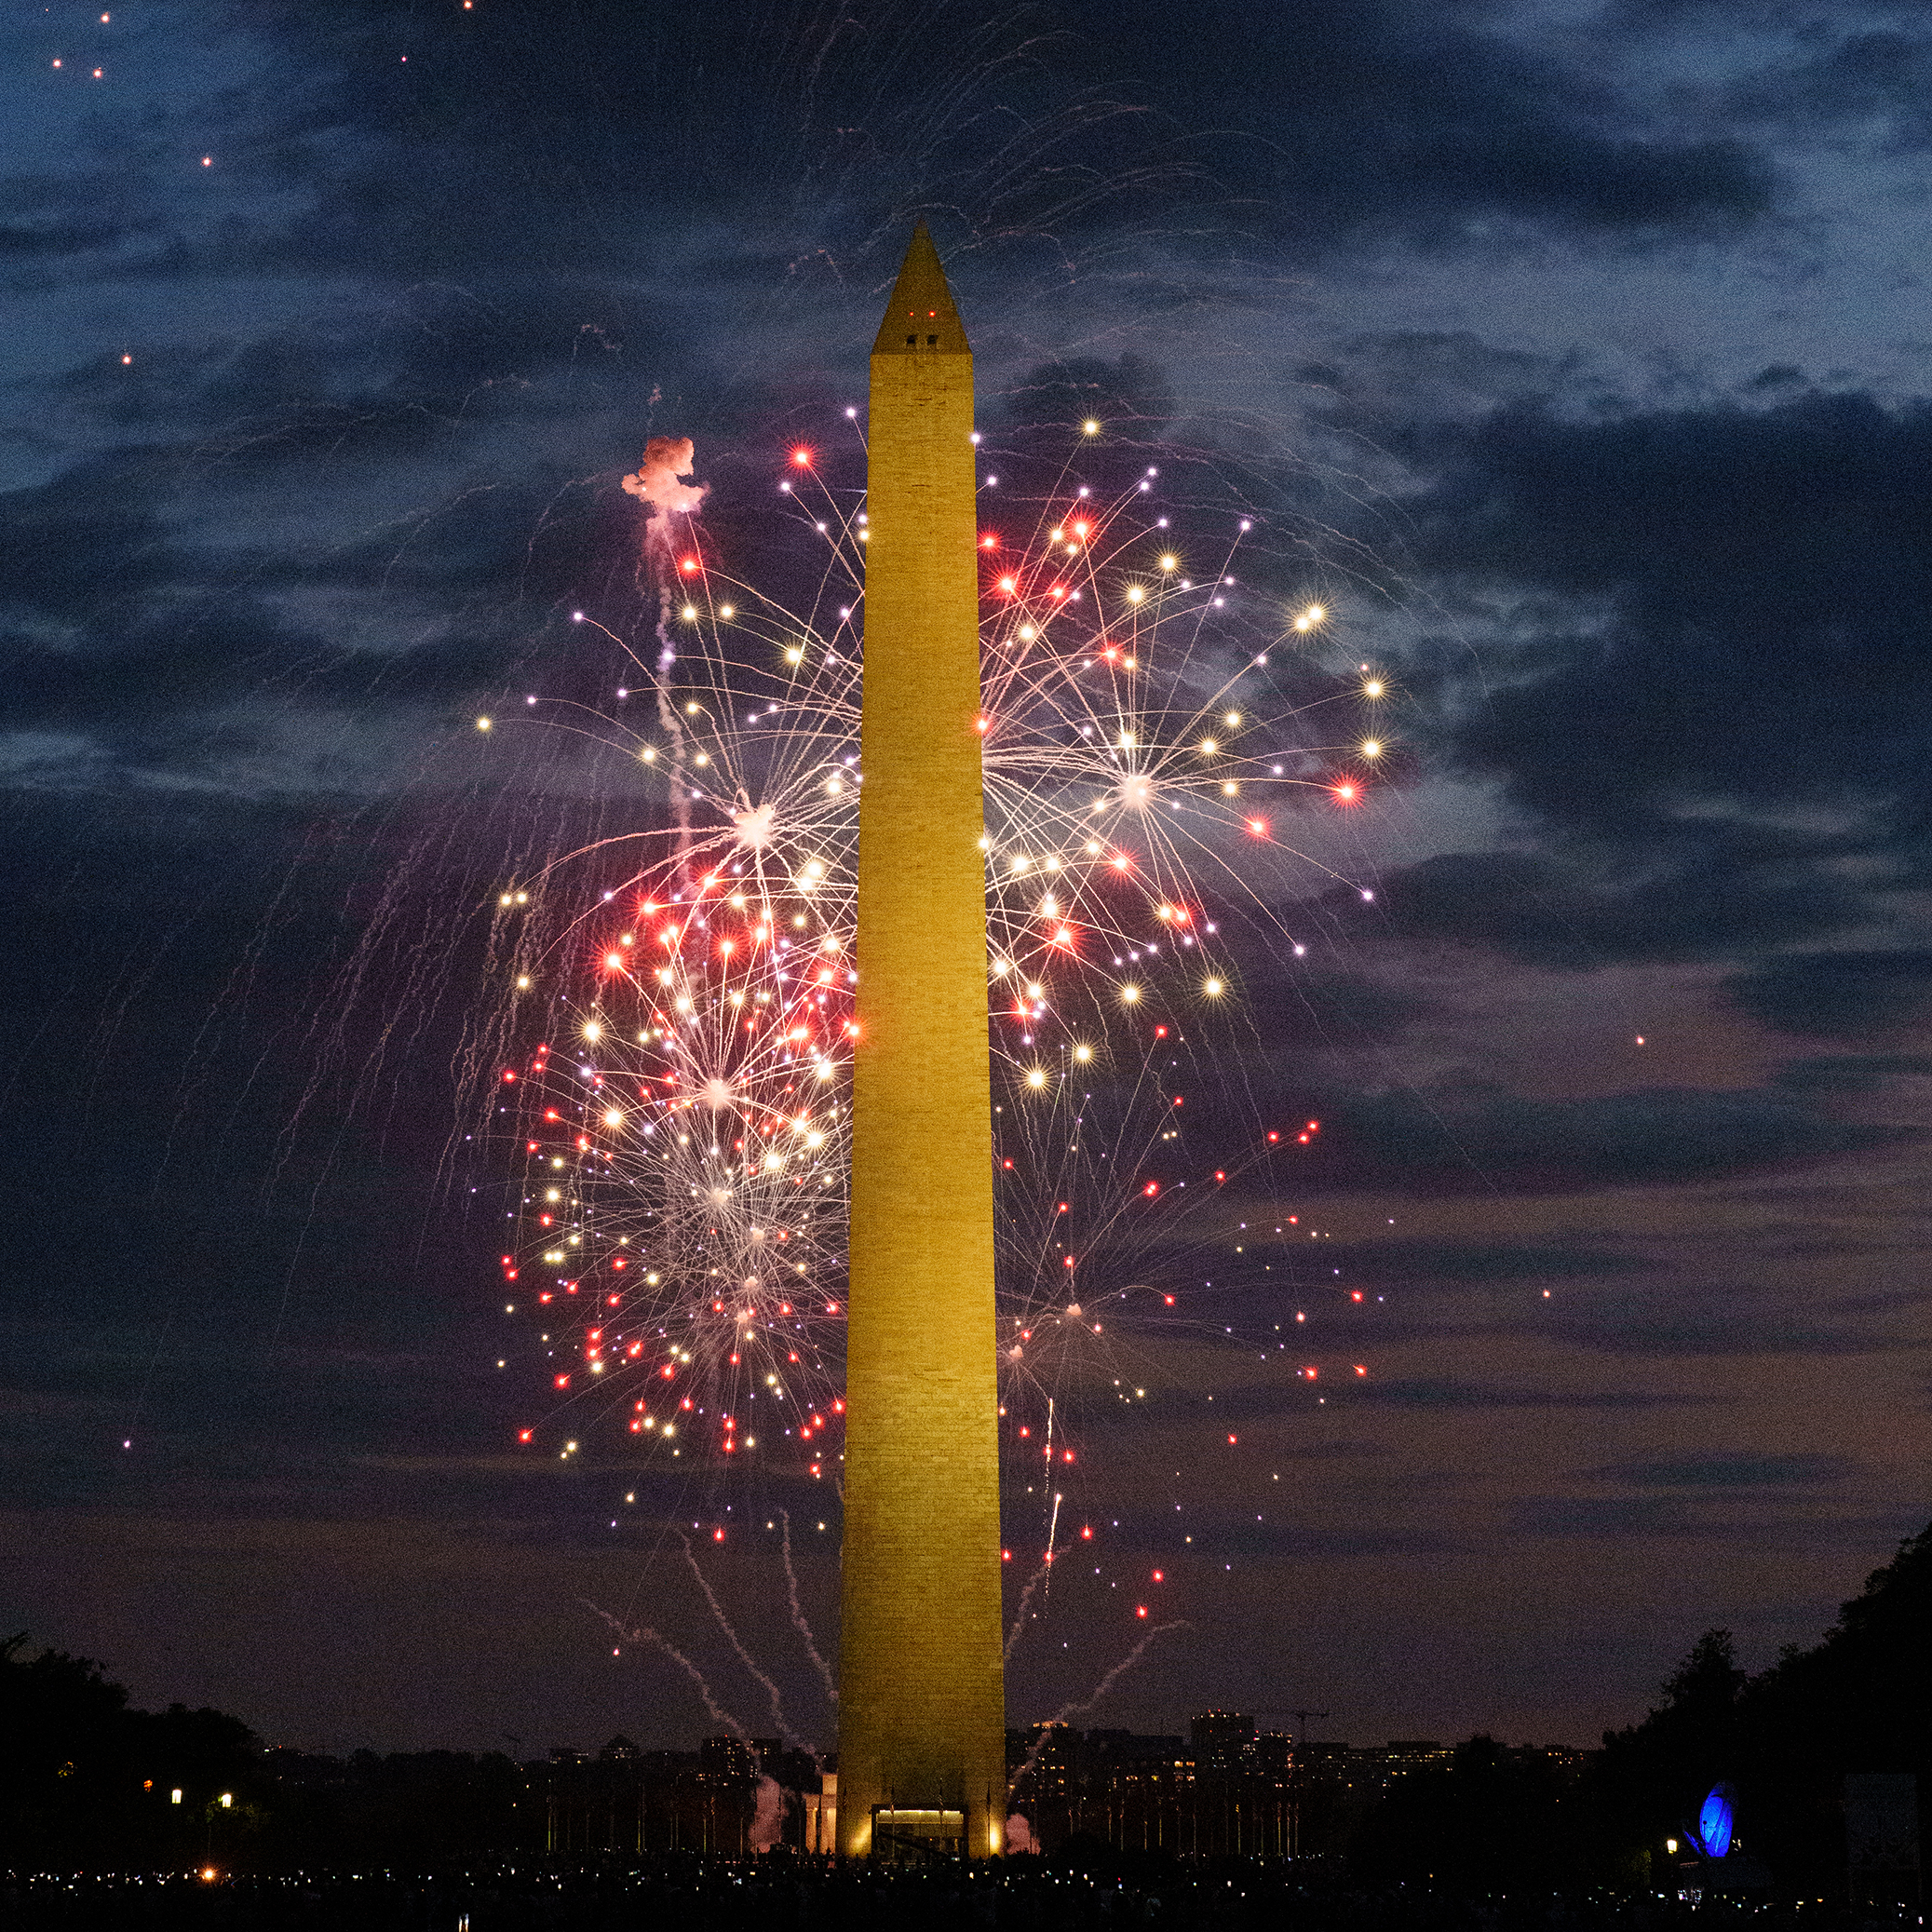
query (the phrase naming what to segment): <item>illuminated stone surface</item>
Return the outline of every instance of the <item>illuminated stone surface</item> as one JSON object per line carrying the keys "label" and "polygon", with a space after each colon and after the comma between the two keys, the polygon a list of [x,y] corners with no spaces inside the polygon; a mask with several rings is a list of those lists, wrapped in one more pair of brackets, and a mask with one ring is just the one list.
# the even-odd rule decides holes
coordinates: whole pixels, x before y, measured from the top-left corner
{"label": "illuminated stone surface", "polygon": [[875,1807],[963,1809],[969,1850],[977,1857],[1001,1849],[1005,1804],[993,1200],[980,751],[972,357],[935,250],[923,226],[914,236],[871,354],[857,966],[858,1035],[856,1041],[837,1839],[846,1855],[870,1854]]}

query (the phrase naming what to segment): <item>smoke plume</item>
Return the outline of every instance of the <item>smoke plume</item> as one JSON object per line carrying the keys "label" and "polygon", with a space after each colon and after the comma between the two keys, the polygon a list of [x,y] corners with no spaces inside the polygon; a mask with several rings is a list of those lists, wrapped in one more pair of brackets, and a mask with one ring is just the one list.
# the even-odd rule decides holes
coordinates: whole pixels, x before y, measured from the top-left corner
{"label": "smoke plume", "polygon": [[762,1776],[758,1780],[755,1791],[755,1814],[750,1831],[750,1844],[754,1852],[765,1852],[781,1841],[786,1805],[785,1795],[776,1780],[768,1776]]}
{"label": "smoke plume", "polygon": [[653,511],[652,522],[660,528],[671,514],[696,512],[707,494],[707,486],[689,484],[679,480],[693,474],[695,446],[689,438],[654,437],[649,440],[638,471],[623,476],[621,488],[643,501]]}

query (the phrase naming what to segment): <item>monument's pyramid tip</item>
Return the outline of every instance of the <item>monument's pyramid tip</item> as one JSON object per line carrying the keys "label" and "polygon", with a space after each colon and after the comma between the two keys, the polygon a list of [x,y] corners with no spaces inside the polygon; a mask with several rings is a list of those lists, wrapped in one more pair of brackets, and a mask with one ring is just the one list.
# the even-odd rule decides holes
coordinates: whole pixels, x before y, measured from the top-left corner
{"label": "monument's pyramid tip", "polygon": [[936,248],[924,223],[915,228],[873,346],[873,355],[926,352],[944,354],[970,353],[966,333]]}

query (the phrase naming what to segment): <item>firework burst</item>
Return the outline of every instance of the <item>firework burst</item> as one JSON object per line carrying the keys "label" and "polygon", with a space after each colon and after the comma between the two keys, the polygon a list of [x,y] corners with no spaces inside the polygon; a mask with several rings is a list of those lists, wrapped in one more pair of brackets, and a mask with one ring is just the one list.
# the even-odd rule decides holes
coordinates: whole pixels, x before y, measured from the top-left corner
{"label": "firework burst", "polygon": [[[535,1318],[554,1398],[546,1432],[593,1414],[653,1454],[722,1464],[784,1456],[819,1480],[838,1478],[850,1047],[861,1014],[853,949],[859,766],[859,604],[868,522],[861,494],[823,480],[815,453],[798,449],[777,490],[817,553],[803,596],[785,602],[731,574],[695,520],[696,492],[653,516],[646,548],[661,617],[654,655],[586,615],[625,669],[611,704],[533,706],[531,716],[615,744],[666,788],[653,822],[571,853],[504,890],[499,910],[534,1040],[499,1070],[528,1166],[504,1274],[509,1307]],[[1335,869],[1292,846],[1279,830],[1309,810],[1358,807],[1382,750],[1379,678],[1320,674],[1308,653],[1329,627],[1319,604],[1252,593],[1236,575],[1252,520],[1226,516],[1182,533],[1162,510],[1155,469],[1101,501],[1070,470],[1034,503],[1001,498],[996,473],[982,473],[982,666],[989,960],[1001,1217],[1001,1369],[1027,1453],[1076,1457],[1066,1433],[1040,1445],[1019,1415],[1073,1378],[1122,1385],[1123,1351],[1182,1321],[1171,1277],[1188,1213],[1241,1166],[1271,1160],[1281,1134],[1258,1121],[1213,1175],[1193,1173],[1180,1145],[1187,1074],[1238,1007],[1239,966],[1221,930],[1231,905],[1277,951],[1303,951],[1274,912],[1285,881]],[[632,729],[630,698],[647,699],[649,725]]]}

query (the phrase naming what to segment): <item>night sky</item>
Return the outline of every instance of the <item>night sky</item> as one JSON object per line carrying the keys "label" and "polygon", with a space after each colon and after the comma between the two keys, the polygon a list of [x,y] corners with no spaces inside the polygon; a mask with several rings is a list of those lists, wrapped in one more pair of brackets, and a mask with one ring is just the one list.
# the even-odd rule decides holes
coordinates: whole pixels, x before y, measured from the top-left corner
{"label": "night sky", "polygon": [[[214,1702],[278,1741],[329,1749],[685,1743],[713,1727],[683,1672],[646,1645],[615,1656],[601,1608],[679,1644],[753,1732],[773,1727],[669,1531],[702,1525],[707,1576],[806,1736],[835,1728],[789,1617],[769,1521],[790,1510],[805,1613],[835,1638],[837,1496],[790,1464],[667,1476],[593,1427],[570,1463],[515,1444],[550,1408],[529,1327],[505,1319],[496,1261],[520,1161],[480,1128],[490,903],[540,856],[662,804],[556,734],[477,736],[471,720],[536,691],[599,700],[617,664],[570,614],[647,633],[636,504],[618,488],[651,434],[694,438],[709,546],[743,573],[797,568],[774,483],[800,438],[859,478],[844,414],[912,222],[930,222],[973,340],[987,445],[1024,466],[1093,413],[1103,481],[1160,466],[1178,526],[1256,522],[1230,596],[1262,631],[1313,597],[1334,614],[1301,659],[1310,680],[1383,669],[1390,774],[1346,817],[1313,787],[1295,838],[1321,860],[1258,875],[1273,920],[1234,917],[1239,1010],[1209,1084],[1320,1137],[1272,1189],[1241,1182],[1176,1235],[1162,1281],[1223,1283],[1197,1323],[1120,1337],[1143,1407],[1082,1397],[1079,1510],[1102,1574],[1063,1574],[1008,1671],[1012,1723],[1083,1702],[1140,1638],[1128,1598],[1183,1620],[1078,1722],[1166,1730],[1216,1703],[1355,1741],[1470,1733],[1579,1744],[1638,1715],[1699,1629],[1728,1625],[1752,1668],[1805,1641],[1927,1511],[1925,1336],[1932,869],[1932,342],[1925,291],[1932,21],[1923,5],[1442,4],[670,5],[118,0],[15,10],[0,34],[5,867],[13,938],[0,958],[13,1209],[6,1218],[4,1627],[101,1658],[145,1702]],[[1319,1387],[1237,1339],[1300,1312]],[[1294,1212],[1322,1251],[1250,1240]]]}

